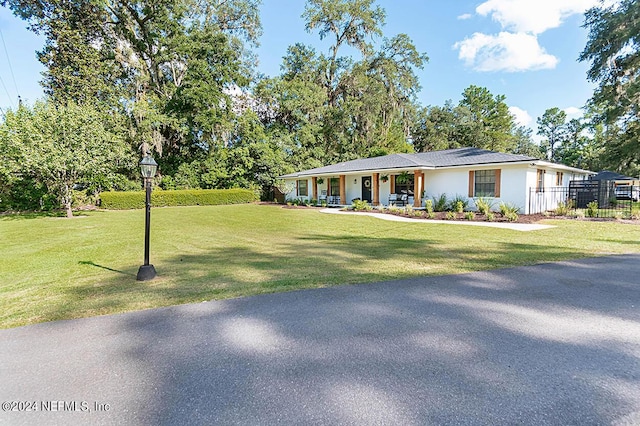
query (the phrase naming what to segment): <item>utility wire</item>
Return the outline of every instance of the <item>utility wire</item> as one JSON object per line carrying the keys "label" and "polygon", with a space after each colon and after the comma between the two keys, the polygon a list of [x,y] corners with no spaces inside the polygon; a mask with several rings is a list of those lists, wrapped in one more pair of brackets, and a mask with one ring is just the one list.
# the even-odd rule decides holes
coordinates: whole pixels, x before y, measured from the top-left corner
{"label": "utility wire", "polygon": [[20,98],[20,92],[18,88],[13,70],[8,52],[3,34],[1,28],[0,31],[0,38],[2,42],[9,67],[10,71],[13,81],[16,92],[19,98]]}
{"label": "utility wire", "polygon": [[13,109],[14,105],[11,99],[11,96],[8,91],[4,82],[4,81],[0,75],[0,82],[2,85],[7,95],[7,97]]}

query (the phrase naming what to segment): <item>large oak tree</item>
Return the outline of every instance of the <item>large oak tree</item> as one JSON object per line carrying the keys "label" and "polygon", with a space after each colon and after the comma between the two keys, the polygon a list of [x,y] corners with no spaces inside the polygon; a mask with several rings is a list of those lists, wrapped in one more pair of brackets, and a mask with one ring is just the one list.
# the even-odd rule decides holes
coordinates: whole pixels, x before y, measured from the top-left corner
{"label": "large oak tree", "polygon": [[622,0],[614,3],[604,2],[586,12],[584,25],[589,31],[588,41],[579,59],[590,63],[588,79],[599,84],[591,100],[592,108],[600,113],[595,117],[607,126],[607,150],[610,163],[618,171],[636,174],[640,172],[640,3],[636,0]]}

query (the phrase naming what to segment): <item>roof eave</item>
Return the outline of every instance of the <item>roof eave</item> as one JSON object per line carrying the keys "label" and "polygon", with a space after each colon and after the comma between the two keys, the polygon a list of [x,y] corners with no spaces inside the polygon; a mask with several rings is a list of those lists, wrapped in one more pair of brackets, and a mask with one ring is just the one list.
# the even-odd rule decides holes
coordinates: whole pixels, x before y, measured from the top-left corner
{"label": "roof eave", "polygon": [[533,164],[531,165],[547,167],[551,167],[567,171],[572,171],[570,172],[578,173],[595,175],[598,173],[589,170],[577,168],[556,163],[554,163],[542,160],[537,160],[531,163]]}
{"label": "roof eave", "polygon": [[541,160],[530,158],[532,159],[508,161],[487,162],[452,165],[434,166],[436,165],[417,165],[400,167],[380,168],[370,169],[366,168],[346,171],[319,172],[313,170],[303,171],[281,176],[279,177],[285,179],[312,177],[327,177],[343,175],[353,175],[365,173],[389,173],[420,170],[432,170],[455,169],[474,167],[489,167],[519,165],[527,165],[533,167],[549,167],[581,174],[598,174],[595,172]]}

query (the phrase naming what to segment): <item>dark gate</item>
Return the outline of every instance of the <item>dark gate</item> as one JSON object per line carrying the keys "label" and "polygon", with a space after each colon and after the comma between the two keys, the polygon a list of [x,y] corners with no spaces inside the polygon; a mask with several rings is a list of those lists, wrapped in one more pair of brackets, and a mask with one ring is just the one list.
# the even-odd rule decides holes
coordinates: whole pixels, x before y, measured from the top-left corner
{"label": "dark gate", "polygon": [[613,182],[607,181],[579,180],[574,181],[570,181],[569,190],[569,199],[573,200],[576,208],[586,208],[589,203],[596,200],[600,209],[609,208],[612,197],[615,201],[615,194],[613,188]]}

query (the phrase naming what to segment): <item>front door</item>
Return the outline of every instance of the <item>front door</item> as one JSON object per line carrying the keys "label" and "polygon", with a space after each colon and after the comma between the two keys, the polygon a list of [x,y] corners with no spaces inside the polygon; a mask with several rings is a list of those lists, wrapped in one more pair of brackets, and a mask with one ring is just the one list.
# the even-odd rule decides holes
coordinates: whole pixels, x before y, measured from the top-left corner
{"label": "front door", "polygon": [[370,176],[365,176],[367,177],[362,177],[362,200],[371,203],[372,201],[372,177]]}

